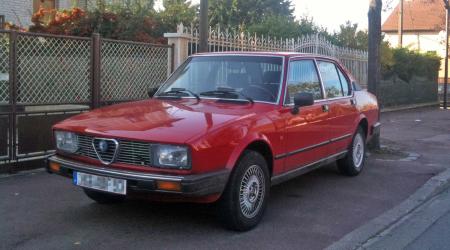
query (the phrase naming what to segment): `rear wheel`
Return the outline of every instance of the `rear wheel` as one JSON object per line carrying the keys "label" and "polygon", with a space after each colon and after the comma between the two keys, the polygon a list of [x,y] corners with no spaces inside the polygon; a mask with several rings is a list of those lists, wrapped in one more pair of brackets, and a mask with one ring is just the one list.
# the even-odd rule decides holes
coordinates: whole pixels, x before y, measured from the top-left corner
{"label": "rear wheel", "polygon": [[91,189],[84,188],[84,193],[91,199],[95,201],[100,204],[114,204],[123,202],[125,200],[125,196],[121,195],[112,194],[104,192],[98,191]]}
{"label": "rear wheel", "polygon": [[347,154],[344,158],[337,161],[338,168],[341,173],[348,176],[355,176],[359,174],[362,170],[364,166],[365,162],[366,145],[365,134],[362,128],[359,127],[353,138],[352,143]]}
{"label": "rear wheel", "polygon": [[246,150],[231,175],[227,186],[219,202],[220,208],[219,215],[226,227],[233,230],[242,231],[250,230],[258,224],[262,218],[266,207],[270,186],[270,181],[267,163],[262,155],[257,152]]}

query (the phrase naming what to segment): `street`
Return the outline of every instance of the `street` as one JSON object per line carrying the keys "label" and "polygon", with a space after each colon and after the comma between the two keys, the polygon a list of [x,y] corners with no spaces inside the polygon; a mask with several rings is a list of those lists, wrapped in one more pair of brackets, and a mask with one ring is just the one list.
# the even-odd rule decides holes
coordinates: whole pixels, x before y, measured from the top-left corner
{"label": "street", "polygon": [[[174,249],[223,249],[238,248],[261,249],[321,249],[328,246],[356,228],[400,203],[426,182],[431,177],[450,167],[450,130],[450,114],[437,108],[424,108],[414,110],[382,113],[382,150],[371,152],[365,169],[359,177],[351,178],[339,175],[335,166],[331,165],[272,188],[268,208],[261,224],[254,230],[244,233],[238,233],[226,230],[215,220],[214,207],[196,204],[165,204],[137,201],[111,206],[98,205],[86,197],[81,189],[74,187],[70,180],[41,171],[35,171],[0,177],[0,211],[2,218],[0,225],[0,249],[120,249],[124,248],[143,249],[155,248]],[[426,240],[450,223],[448,212],[441,220],[412,245],[410,249],[423,249],[427,247]],[[424,247],[415,248],[414,244]]]}

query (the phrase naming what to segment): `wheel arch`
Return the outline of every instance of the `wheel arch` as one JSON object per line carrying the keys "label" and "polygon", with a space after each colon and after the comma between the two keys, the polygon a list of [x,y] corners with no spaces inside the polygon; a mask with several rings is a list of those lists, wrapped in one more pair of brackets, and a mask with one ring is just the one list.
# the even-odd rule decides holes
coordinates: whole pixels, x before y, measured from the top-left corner
{"label": "wheel arch", "polygon": [[274,158],[272,150],[270,146],[266,141],[262,140],[255,140],[249,144],[241,154],[246,150],[250,150],[255,151],[261,154],[265,159],[267,163],[269,169],[270,176],[272,176],[273,172]]}
{"label": "wheel arch", "polygon": [[360,120],[359,119],[358,125],[356,129],[359,127],[361,127],[363,130],[365,134],[365,138],[367,139],[369,135],[369,125],[368,120],[367,118],[363,116]]}
{"label": "wheel arch", "polygon": [[270,143],[266,137],[262,136],[256,136],[250,138],[246,140],[238,147],[234,151],[227,164],[227,168],[233,169],[246,150],[252,150],[257,152],[261,154],[266,160],[269,170],[271,177],[273,172],[274,166],[274,156],[272,147]]}

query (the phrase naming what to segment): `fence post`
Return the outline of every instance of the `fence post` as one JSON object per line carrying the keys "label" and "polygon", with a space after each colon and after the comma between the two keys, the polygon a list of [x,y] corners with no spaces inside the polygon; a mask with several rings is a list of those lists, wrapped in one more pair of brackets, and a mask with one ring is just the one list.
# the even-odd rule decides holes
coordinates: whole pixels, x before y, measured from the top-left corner
{"label": "fence post", "polygon": [[17,83],[18,85],[17,76],[17,53],[16,49],[17,41],[17,31],[10,31],[9,58],[9,96],[10,110],[11,108],[9,119],[9,147],[10,145],[9,152],[9,159],[13,161],[17,159],[16,150],[16,124],[17,102]]}
{"label": "fence post", "polygon": [[173,73],[175,69],[174,62],[174,53],[175,45],[173,44],[171,44],[169,49],[168,52],[168,58],[169,56],[168,65],[168,71],[167,75],[169,76]]}
{"label": "fence post", "polygon": [[[188,46],[189,46],[189,42],[192,38],[193,37],[189,34],[185,34],[183,30],[183,26],[181,23],[177,28],[177,32],[175,33],[164,33],[164,37],[168,39],[168,44],[174,46],[173,53],[173,59],[174,69],[178,67],[186,60],[189,55]],[[170,57],[172,55],[169,55],[169,61],[172,60]]]}
{"label": "fence post", "polygon": [[91,108],[97,108],[100,106],[100,102],[101,80],[100,82],[101,76],[101,41],[100,36],[97,32],[92,35],[91,50]]}

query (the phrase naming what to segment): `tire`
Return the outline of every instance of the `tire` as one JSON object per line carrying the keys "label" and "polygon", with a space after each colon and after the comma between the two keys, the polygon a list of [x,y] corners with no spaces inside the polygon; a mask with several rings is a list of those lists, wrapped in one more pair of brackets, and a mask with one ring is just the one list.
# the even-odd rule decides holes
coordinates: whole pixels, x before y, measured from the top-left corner
{"label": "tire", "polygon": [[337,161],[338,170],[339,170],[341,174],[348,176],[356,176],[360,174],[364,167],[365,163],[365,158],[367,146],[366,143],[365,134],[362,128],[358,127],[357,131],[354,136],[351,144],[349,147],[349,151],[345,157]]}
{"label": "tire", "polygon": [[[255,227],[262,219],[267,203],[270,187],[270,177],[266,160],[260,153],[246,149],[241,157],[230,176],[227,186],[219,201],[219,217],[226,228],[237,231],[246,231]],[[241,192],[241,190],[246,190],[246,192]]]}
{"label": "tire", "polygon": [[84,188],[84,193],[91,199],[95,201],[100,204],[115,204],[120,203],[124,201],[126,197],[121,195],[112,194],[91,189]]}

